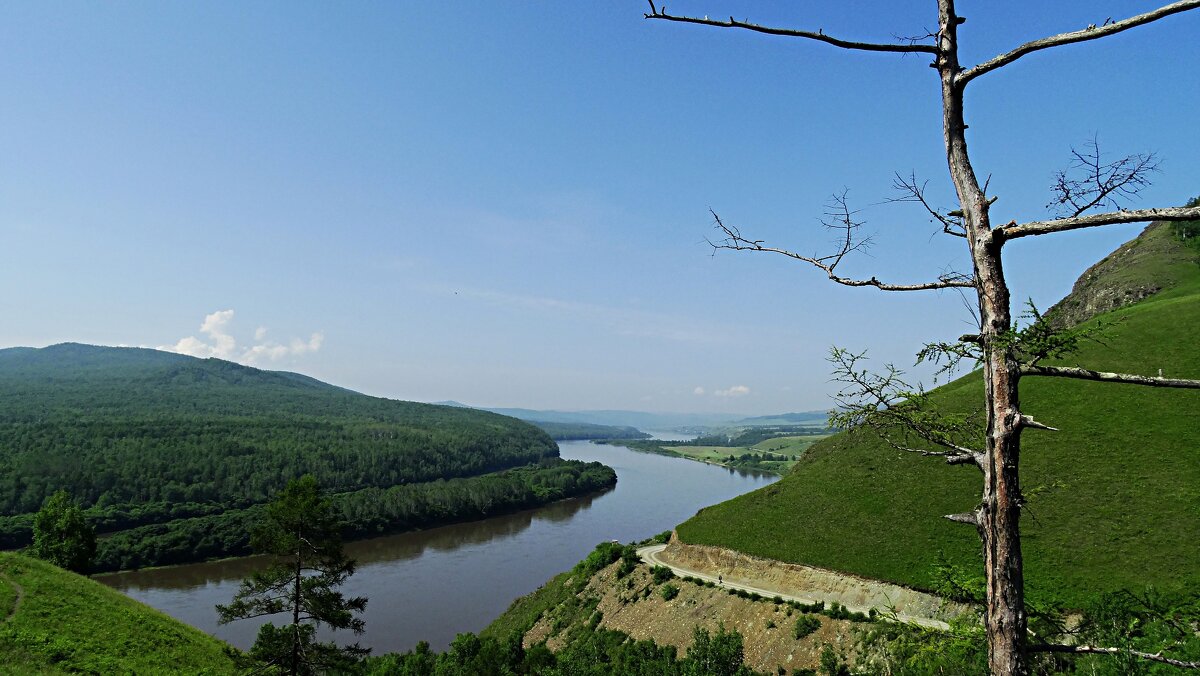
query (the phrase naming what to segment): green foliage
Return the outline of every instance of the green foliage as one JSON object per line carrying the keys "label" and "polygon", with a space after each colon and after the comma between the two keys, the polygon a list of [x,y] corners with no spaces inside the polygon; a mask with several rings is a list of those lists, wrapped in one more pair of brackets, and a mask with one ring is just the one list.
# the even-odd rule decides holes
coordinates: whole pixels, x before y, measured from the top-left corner
{"label": "green foliage", "polygon": [[[1173,221],[1171,224],[1174,235],[1183,241],[1194,247],[1200,247],[1200,219],[1196,219],[1185,221]],[[1189,201],[1185,206],[1190,207],[1200,206],[1200,197],[1196,197]]]}
{"label": "green foliage", "polygon": [[222,642],[103,585],[40,560],[11,553],[0,553],[0,666],[1,672],[17,674],[48,674],[71,673],[94,674],[236,674],[238,669],[226,650],[233,650]]}
{"label": "green foliage", "polygon": [[930,576],[932,584],[932,591],[939,596],[965,603],[977,604],[985,601],[986,581],[980,566],[968,567],[951,562],[943,551],[938,551],[937,560],[933,565]]}
{"label": "green foliage", "polygon": [[675,577],[674,573],[670,568],[659,565],[654,565],[651,569],[652,578],[656,584],[660,584],[669,580]]}
{"label": "green foliage", "polygon": [[679,587],[673,584],[668,583],[661,587],[660,592],[661,597],[666,601],[671,601],[679,595],[680,591]]}
{"label": "green foliage", "polygon": [[710,634],[705,628],[696,627],[693,632],[693,643],[688,651],[683,673],[689,676],[734,676],[751,673],[743,664],[744,656],[744,640],[740,633],[726,630],[722,624],[715,634]]}
{"label": "green foliage", "polygon": [[360,672],[368,675],[445,676],[509,676],[517,674],[536,674],[544,676],[751,676],[755,673],[743,666],[743,639],[737,632],[726,632],[723,627],[714,635],[697,627],[694,644],[685,659],[679,659],[674,646],[660,646],[652,641],[635,641],[623,632],[578,626],[565,637],[566,644],[555,653],[542,644],[521,649],[521,635],[516,633],[503,638],[459,634],[446,652],[438,654],[430,652],[427,644],[419,644],[413,651],[366,659]]}
{"label": "green foliage", "polygon": [[621,555],[621,562],[615,576],[619,579],[624,577],[630,573],[640,564],[640,559],[636,552],[636,548],[630,545],[627,545],[622,548]]}
{"label": "green foliage", "polygon": [[94,530],[86,521],[79,506],[73,502],[66,491],[58,491],[46,501],[33,519],[33,545],[31,550],[34,556],[60,567],[78,573],[87,573],[96,551],[96,539]]}
{"label": "green foliage", "polygon": [[816,632],[821,626],[821,622],[819,618],[811,614],[803,614],[797,618],[793,627],[793,637],[798,640],[806,637]]}
{"label": "green foliage", "polygon": [[276,562],[244,579],[231,604],[216,606],[222,624],[245,618],[286,613],[293,618],[293,622],[281,628],[269,623],[261,628],[250,655],[254,660],[284,669],[290,674],[313,674],[344,668],[369,652],[356,645],[345,647],[315,641],[316,627],[320,625],[362,633],[365,623],[354,615],[365,611],[366,597],[345,598],[338,589],[354,571],[355,565],[343,553],[339,524],[331,502],[320,494],[315,477],[307,475],[289,483],[277,498],[265,508],[262,521],[252,530],[251,543],[256,553],[271,555]]}
{"label": "green foliage", "polygon": [[980,625],[972,619],[953,623],[949,631],[937,631],[897,622],[877,623],[859,639],[860,664],[867,673],[884,673],[899,676],[925,676],[929,674],[987,674],[986,642]]}
{"label": "green foliage", "polygon": [[617,542],[602,542],[596,546],[591,553],[574,567],[573,572],[580,574],[581,578],[589,578],[595,573],[621,558],[629,548]]}
{"label": "green foliage", "polygon": [[[1139,594],[1123,591],[1103,594],[1093,599],[1084,609],[1078,631],[1079,643],[1161,654],[1171,658],[1187,661],[1200,661],[1200,636],[1195,632],[1200,623],[1200,594],[1193,590],[1186,593],[1164,593],[1150,588]],[[1172,668],[1147,662],[1127,653],[1079,657],[1075,665],[1082,673],[1110,675],[1129,674],[1176,673]]]}

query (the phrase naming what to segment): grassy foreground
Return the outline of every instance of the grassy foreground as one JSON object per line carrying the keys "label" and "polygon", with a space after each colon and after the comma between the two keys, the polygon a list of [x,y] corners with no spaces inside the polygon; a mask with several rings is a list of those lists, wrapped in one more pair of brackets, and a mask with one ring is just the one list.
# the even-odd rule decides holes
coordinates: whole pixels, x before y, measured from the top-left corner
{"label": "grassy foreground", "polygon": [[11,553],[0,553],[0,666],[2,673],[33,674],[91,673],[100,674],[237,674],[233,662],[225,653],[226,644],[93,581],[38,560]]}
{"label": "grassy foreground", "polygon": [[[1172,390],[1046,378],[1028,378],[1021,384],[1022,409],[1062,432],[1025,431],[1022,446],[1022,483],[1028,502],[1022,525],[1028,591],[1033,599],[1057,599],[1075,608],[1099,592],[1124,588],[1178,590],[1200,586],[1200,390]],[[972,467],[949,467],[935,459],[899,452],[866,433],[839,434],[813,446],[782,482],[703,510],[677,529],[685,542],[722,546],[760,556],[839,570],[927,589],[940,551],[952,562],[980,571],[979,541],[973,529],[944,520],[941,515],[973,510],[980,496],[980,473]],[[1094,369],[1200,379],[1200,266],[1173,269],[1175,287],[1103,317],[1120,321],[1104,345],[1090,344],[1072,361]],[[975,372],[940,389],[935,395],[946,409],[961,410],[982,406],[981,377]]]}

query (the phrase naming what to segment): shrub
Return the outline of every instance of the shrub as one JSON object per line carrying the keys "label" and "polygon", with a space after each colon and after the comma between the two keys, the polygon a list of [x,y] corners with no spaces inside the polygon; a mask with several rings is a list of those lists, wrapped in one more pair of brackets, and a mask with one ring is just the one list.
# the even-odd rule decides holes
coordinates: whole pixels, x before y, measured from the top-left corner
{"label": "shrub", "polygon": [[669,568],[664,566],[656,565],[651,570],[653,579],[656,584],[660,584],[669,580],[675,577],[673,571]]}
{"label": "shrub", "polygon": [[821,626],[821,621],[817,616],[810,614],[804,614],[797,618],[793,630],[794,639],[802,639],[817,631]]}
{"label": "shrub", "polygon": [[679,587],[669,583],[661,586],[660,594],[665,601],[670,601],[679,595]]}
{"label": "shrub", "polygon": [[634,570],[640,562],[640,560],[636,552],[636,548],[632,546],[623,546],[620,553],[621,564],[616,573],[617,578],[623,578]]}
{"label": "shrub", "polygon": [[596,546],[594,550],[582,561],[574,566],[574,571],[588,577],[622,557],[625,548],[618,543],[604,542]]}

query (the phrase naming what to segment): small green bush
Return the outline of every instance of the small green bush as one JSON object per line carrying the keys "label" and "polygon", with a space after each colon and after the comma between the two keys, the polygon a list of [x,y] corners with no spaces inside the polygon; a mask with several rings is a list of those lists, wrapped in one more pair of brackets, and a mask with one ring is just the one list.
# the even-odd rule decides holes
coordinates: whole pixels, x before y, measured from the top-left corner
{"label": "small green bush", "polygon": [[797,618],[794,626],[793,633],[795,639],[802,639],[817,631],[821,626],[821,621],[817,616],[810,614],[804,614]]}
{"label": "small green bush", "polygon": [[656,584],[660,584],[669,580],[675,577],[673,571],[669,568],[664,566],[656,565],[651,570],[653,579]]}
{"label": "small green bush", "polygon": [[627,545],[622,548],[620,554],[621,564],[617,571],[617,578],[623,578],[634,570],[640,562],[640,560],[636,552],[636,548]]}
{"label": "small green bush", "polygon": [[679,588],[673,584],[668,583],[661,587],[660,594],[665,601],[670,601],[679,595]]}

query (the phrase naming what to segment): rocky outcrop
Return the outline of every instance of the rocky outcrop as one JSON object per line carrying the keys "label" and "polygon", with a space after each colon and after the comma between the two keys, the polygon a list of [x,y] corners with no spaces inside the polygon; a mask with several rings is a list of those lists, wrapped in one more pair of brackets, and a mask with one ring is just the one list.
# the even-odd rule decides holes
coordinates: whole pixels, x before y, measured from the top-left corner
{"label": "rocky outcrop", "polygon": [[1200,251],[1187,245],[1175,236],[1169,223],[1152,223],[1137,237],[1124,244],[1087,270],[1078,278],[1069,294],[1045,314],[1058,327],[1075,326],[1097,315],[1136,303],[1178,283],[1183,269],[1200,263]]}

